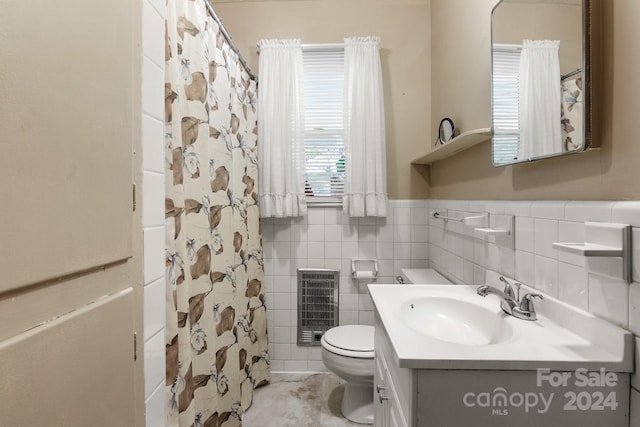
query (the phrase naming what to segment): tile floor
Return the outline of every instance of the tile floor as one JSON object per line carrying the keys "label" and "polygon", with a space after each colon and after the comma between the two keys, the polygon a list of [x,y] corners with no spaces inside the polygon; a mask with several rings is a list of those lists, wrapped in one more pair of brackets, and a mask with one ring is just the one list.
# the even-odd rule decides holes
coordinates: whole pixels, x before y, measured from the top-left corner
{"label": "tile floor", "polygon": [[366,425],[353,423],[342,417],[340,408],[344,389],[344,381],[331,373],[271,373],[271,384],[257,389],[254,394],[253,404],[243,417],[243,427],[334,427],[357,426],[365,427]]}

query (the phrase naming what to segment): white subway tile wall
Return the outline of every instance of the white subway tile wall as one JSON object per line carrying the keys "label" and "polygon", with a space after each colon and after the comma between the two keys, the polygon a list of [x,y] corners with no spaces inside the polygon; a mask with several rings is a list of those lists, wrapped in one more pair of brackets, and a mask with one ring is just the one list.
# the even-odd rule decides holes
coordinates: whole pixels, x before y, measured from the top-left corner
{"label": "white subway tile wall", "polygon": [[[546,201],[513,201],[501,202],[428,200],[429,224],[428,256],[430,265],[455,283],[477,284],[483,283],[486,269],[492,269],[509,276],[579,308],[585,309],[630,331],[636,335],[636,372],[632,377],[631,404],[631,425],[640,425],[640,344],[640,202]],[[612,222],[632,225],[633,271],[633,283],[628,284],[621,280],[594,274],[587,271],[584,257],[565,253],[552,249],[551,242],[585,242],[585,221]],[[515,250],[505,249],[476,235],[459,223],[454,224],[431,218],[435,211],[448,212],[449,216],[462,216],[478,212],[497,214],[505,213],[515,215]],[[515,271],[511,275],[512,259],[515,259]],[[464,265],[462,277],[459,266],[461,261]],[[473,278],[467,270],[474,269]]]}
{"label": "white subway tile wall", "polygon": [[340,270],[339,315],[340,324],[373,324],[373,306],[365,282],[359,283],[351,278],[351,259],[377,259],[379,264],[378,283],[393,283],[403,267],[426,267],[428,230],[426,201],[390,201],[388,218],[350,218],[343,216],[341,208],[309,208],[307,217],[280,219],[263,219],[262,223],[266,294],[271,365],[272,371],[327,371],[321,361],[320,347],[300,347],[296,346],[297,308],[297,269],[302,267],[317,268],[335,268]]}
{"label": "white subway tile wall", "polygon": [[165,370],[165,305],[166,297],[164,271],[164,241],[165,237],[164,224],[164,98],[164,34],[165,2],[158,0],[144,0],[142,4],[142,92],[141,96],[142,114],[142,160],[143,174],[141,207],[144,236],[144,334],[145,410],[146,426],[157,427],[166,425],[165,404],[166,403],[164,382]]}
{"label": "white subway tile wall", "polygon": [[[265,261],[270,346],[273,371],[325,371],[318,347],[306,348],[296,346],[296,271],[297,267],[340,268],[340,324],[372,324],[373,308],[365,284],[354,282],[350,276],[350,261],[355,258],[378,259],[381,274],[376,283],[393,283],[403,267],[432,267],[456,284],[484,284],[486,269],[495,270],[580,308],[584,309],[640,335],[640,202],[541,201],[390,200],[389,216],[385,219],[351,219],[343,216],[338,208],[311,208],[307,218],[262,220]],[[616,222],[632,224],[634,283],[628,284],[621,280],[588,273],[584,257],[553,250],[552,242],[584,242],[584,221]],[[496,244],[494,238],[485,238],[460,222],[433,218],[435,212],[458,218],[485,212],[492,214],[515,215],[515,249],[510,249]],[[640,426],[640,377],[635,374],[632,383],[632,417]],[[636,341],[636,352],[640,351],[640,336]]]}
{"label": "white subway tile wall", "polygon": [[[584,221],[590,221],[627,223],[633,225],[632,234],[636,242],[640,241],[640,202],[547,201],[490,201],[428,200],[429,226],[428,257],[430,265],[457,283],[480,284],[484,279],[483,274],[473,282],[465,279],[464,268],[461,276],[459,263],[468,263],[473,268],[483,273],[485,269],[492,269],[535,287],[544,292],[576,306],[587,309],[623,327],[630,327],[630,317],[635,312],[631,309],[630,286],[620,280],[586,273],[584,257],[557,251],[550,246],[554,242],[583,242],[585,236]],[[460,223],[448,222],[431,217],[436,210],[457,218],[484,211],[493,214],[507,213],[515,215],[515,250],[504,248],[473,233],[472,229]],[[633,245],[634,281],[640,283],[640,244]]]}

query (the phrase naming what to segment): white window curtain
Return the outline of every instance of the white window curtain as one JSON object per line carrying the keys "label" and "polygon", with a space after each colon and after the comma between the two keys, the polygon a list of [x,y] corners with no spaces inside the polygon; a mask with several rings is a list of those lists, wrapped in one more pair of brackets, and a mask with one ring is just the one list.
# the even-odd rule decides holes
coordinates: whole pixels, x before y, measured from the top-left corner
{"label": "white window curtain", "polygon": [[343,198],[343,208],[346,214],[352,217],[374,216],[379,217],[386,216],[387,195],[386,186],[386,157],[383,89],[378,37],[355,37],[345,39],[344,65],[345,69],[345,172],[345,192]]}
{"label": "white window curtain", "polygon": [[258,150],[260,194],[259,199],[261,217],[294,217],[306,214],[304,171],[305,164],[304,143],[303,63],[300,39],[280,40],[271,40],[261,40],[258,44],[260,51],[259,61],[260,79],[258,102],[259,117],[258,122]]}
{"label": "white window curtain", "polygon": [[518,158],[525,159],[562,151],[561,125],[561,94],[559,56],[559,40],[524,40],[521,53],[520,64],[520,119],[521,135]]}

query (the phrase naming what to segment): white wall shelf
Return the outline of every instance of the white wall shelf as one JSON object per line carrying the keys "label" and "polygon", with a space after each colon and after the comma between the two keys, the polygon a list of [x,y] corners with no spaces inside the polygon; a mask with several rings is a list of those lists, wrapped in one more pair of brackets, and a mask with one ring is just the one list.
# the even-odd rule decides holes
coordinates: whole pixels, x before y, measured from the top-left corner
{"label": "white wall shelf", "polygon": [[490,241],[500,246],[512,249],[515,248],[515,215],[493,214],[489,216],[489,227],[474,228],[474,232],[483,236]]}
{"label": "white wall shelf", "polygon": [[565,252],[586,257],[622,257],[625,251],[621,248],[591,243],[552,243],[552,248]]}
{"label": "white wall shelf", "polygon": [[462,133],[447,143],[436,148],[427,154],[413,161],[412,164],[419,164],[428,165],[452,156],[458,153],[490,139],[491,135],[491,128],[479,128]]}
{"label": "white wall shelf", "polygon": [[474,231],[486,236],[506,236],[510,235],[510,230],[506,229],[481,228],[474,228]]}
{"label": "white wall shelf", "polygon": [[632,282],[632,255],[631,228],[629,224],[585,222],[585,242],[571,243],[553,243],[552,247],[557,250],[586,257],[585,266],[589,272],[610,277],[622,279],[628,283]]}

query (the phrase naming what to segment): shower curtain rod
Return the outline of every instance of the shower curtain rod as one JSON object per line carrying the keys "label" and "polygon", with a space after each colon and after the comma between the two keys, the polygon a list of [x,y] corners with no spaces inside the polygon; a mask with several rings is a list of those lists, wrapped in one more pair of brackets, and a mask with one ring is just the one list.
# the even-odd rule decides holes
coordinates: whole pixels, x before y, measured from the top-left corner
{"label": "shower curtain rod", "polygon": [[565,80],[567,78],[580,73],[583,71],[583,67],[580,67],[575,70],[563,75],[561,75],[561,81]]}
{"label": "shower curtain rod", "polygon": [[250,69],[242,55],[224,26],[221,18],[217,14],[214,10],[209,0],[203,0],[209,12],[214,20],[219,26],[220,30],[227,41],[232,50],[237,54],[240,62],[244,67],[250,78],[254,80],[258,83],[258,79],[256,75]]}

